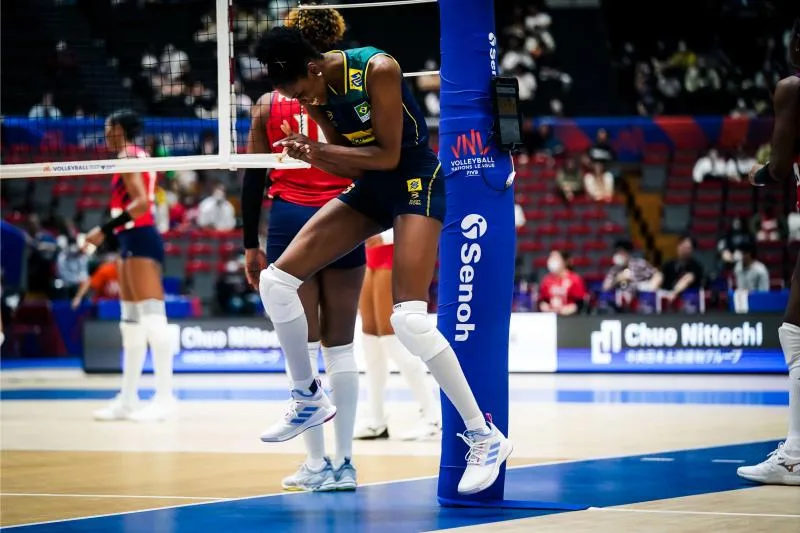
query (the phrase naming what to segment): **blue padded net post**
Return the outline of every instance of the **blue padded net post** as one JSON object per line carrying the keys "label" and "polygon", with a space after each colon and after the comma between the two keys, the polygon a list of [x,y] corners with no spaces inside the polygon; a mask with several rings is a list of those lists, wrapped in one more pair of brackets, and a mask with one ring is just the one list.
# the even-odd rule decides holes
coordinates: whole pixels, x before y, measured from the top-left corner
{"label": "blue padded net post", "polygon": [[[515,237],[512,178],[513,167],[510,155],[498,150],[491,132],[493,124],[490,88],[492,76],[498,73],[497,41],[494,32],[494,0],[439,0],[441,27],[441,113],[439,146],[446,187],[447,216],[440,246],[440,258],[438,327],[453,346],[482,410],[491,414],[496,425],[507,434],[509,401],[508,363],[509,326],[514,274]],[[465,467],[466,446],[455,434],[465,429],[462,420],[450,402],[443,396],[443,434],[438,495],[441,505],[479,505],[503,500],[505,468],[492,488],[470,498],[457,495],[457,485]]]}

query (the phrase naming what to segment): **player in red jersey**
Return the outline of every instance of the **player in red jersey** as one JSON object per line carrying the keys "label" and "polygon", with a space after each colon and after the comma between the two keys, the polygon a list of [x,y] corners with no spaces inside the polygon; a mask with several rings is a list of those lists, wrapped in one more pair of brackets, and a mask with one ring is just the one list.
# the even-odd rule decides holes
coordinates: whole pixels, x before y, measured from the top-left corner
{"label": "player in red jersey", "polygon": [[[358,371],[353,352],[353,340],[359,296],[365,269],[364,244],[338,259],[303,283],[298,291],[308,323],[308,350],[312,366],[316,372],[320,346],[338,411],[334,423],[336,438],[336,456],[334,462],[326,457],[322,425],[307,430],[303,436],[308,456],[297,472],[283,480],[282,485],[285,490],[356,490],[356,472],[351,463],[353,434],[358,394]],[[269,194],[273,199],[269,221],[266,253],[259,248],[258,235],[260,215],[267,175],[264,170],[250,169],[245,172],[242,194],[247,277],[251,285],[258,291],[259,276],[268,263],[276,261],[303,226],[324,204],[336,197],[352,183],[350,179],[333,176],[315,168],[298,170],[273,169],[269,171]],[[247,153],[283,152],[283,148],[273,148],[274,143],[295,131],[301,131],[310,138],[325,141],[322,133],[298,102],[273,92],[262,96],[253,107]],[[287,24],[298,29],[320,49],[328,49],[342,38],[345,28],[344,20],[338,12],[332,9],[294,10],[288,16]]]}
{"label": "player in red jersey", "polygon": [[[792,277],[790,294],[782,324],[778,331],[781,345],[789,370],[789,428],[787,440],[762,463],[752,466],[740,467],[737,472],[739,476],[749,480],[769,484],[800,485],[800,258],[798,258]],[[771,143],[770,161],[765,166],[757,165],[749,172],[752,185],[763,186],[775,183],[785,184],[788,179],[795,180],[800,194],[800,18],[794,24],[789,49],[790,61],[796,70],[795,74],[781,80],[776,87],[773,98],[775,120]]]}
{"label": "player in red jersey", "polygon": [[[120,259],[119,268],[119,284],[121,304],[120,328],[123,348],[123,375],[121,391],[107,407],[94,413],[96,420],[163,420],[173,411],[175,403],[172,384],[173,358],[165,309],[162,279],[162,266],[164,258],[163,242],[155,226],[154,207],[156,180],[156,172],[144,171],[113,175],[110,207],[112,219],[87,233],[85,248],[89,245],[100,246],[108,236],[115,234],[119,242]],[[105,126],[106,145],[122,159],[147,158],[146,152],[135,144],[135,138],[142,130],[142,123],[138,115],[130,111],[119,111],[108,117]],[[156,392],[152,401],[142,409],[138,409],[138,385],[149,344],[152,353]]]}
{"label": "player in red jersey", "polygon": [[354,438],[364,440],[388,439],[389,432],[384,409],[386,386],[388,374],[388,361],[392,360],[404,378],[419,406],[421,418],[413,428],[402,436],[400,440],[425,440],[441,435],[441,416],[439,402],[426,382],[427,371],[423,362],[408,351],[396,336],[390,320],[393,310],[392,285],[392,268],[394,249],[392,228],[366,240],[366,272],[359,305],[362,323],[362,336],[368,386],[368,412],[363,421],[355,431]]}

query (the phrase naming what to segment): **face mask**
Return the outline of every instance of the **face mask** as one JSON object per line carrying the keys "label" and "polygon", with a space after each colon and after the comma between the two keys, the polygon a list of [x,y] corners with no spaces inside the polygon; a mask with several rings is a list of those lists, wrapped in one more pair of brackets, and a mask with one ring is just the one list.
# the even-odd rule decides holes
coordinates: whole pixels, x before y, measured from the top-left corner
{"label": "face mask", "polygon": [[734,221],[732,224],[732,229],[735,231],[737,231],[741,229],[741,223],[738,221]]}
{"label": "face mask", "polygon": [[220,200],[224,199],[225,195],[223,191],[219,190],[215,190],[213,194],[214,198]]}
{"label": "face mask", "polygon": [[557,273],[561,271],[562,265],[562,261],[556,258],[552,258],[547,260],[547,268],[550,273]]}
{"label": "face mask", "polygon": [[625,266],[626,262],[626,257],[622,254],[618,253],[613,256],[612,260],[614,265],[619,266]]}

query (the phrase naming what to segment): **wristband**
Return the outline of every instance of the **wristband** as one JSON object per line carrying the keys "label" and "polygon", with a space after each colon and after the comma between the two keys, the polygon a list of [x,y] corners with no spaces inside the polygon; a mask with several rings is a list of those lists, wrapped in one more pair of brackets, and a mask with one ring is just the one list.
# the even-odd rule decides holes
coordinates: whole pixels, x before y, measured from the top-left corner
{"label": "wristband", "polygon": [[101,231],[107,236],[112,236],[115,228],[122,226],[133,220],[132,217],[128,211],[123,211],[120,215],[108,221],[101,226],[100,227]]}
{"label": "wristband", "polygon": [[753,178],[753,182],[755,186],[765,186],[769,184],[774,182],[770,174],[769,169],[769,162],[765,165],[755,173]]}

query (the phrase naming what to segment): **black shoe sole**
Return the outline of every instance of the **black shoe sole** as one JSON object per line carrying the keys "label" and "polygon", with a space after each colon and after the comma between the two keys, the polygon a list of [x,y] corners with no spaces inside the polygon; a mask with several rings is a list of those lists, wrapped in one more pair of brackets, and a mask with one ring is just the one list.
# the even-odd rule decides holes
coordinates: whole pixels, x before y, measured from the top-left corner
{"label": "black shoe sole", "polygon": [[353,440],[384,440],[389,439],[389,435],[388,428],[387,428],[382,432],[374,436],[362,437],[358,437]]}

